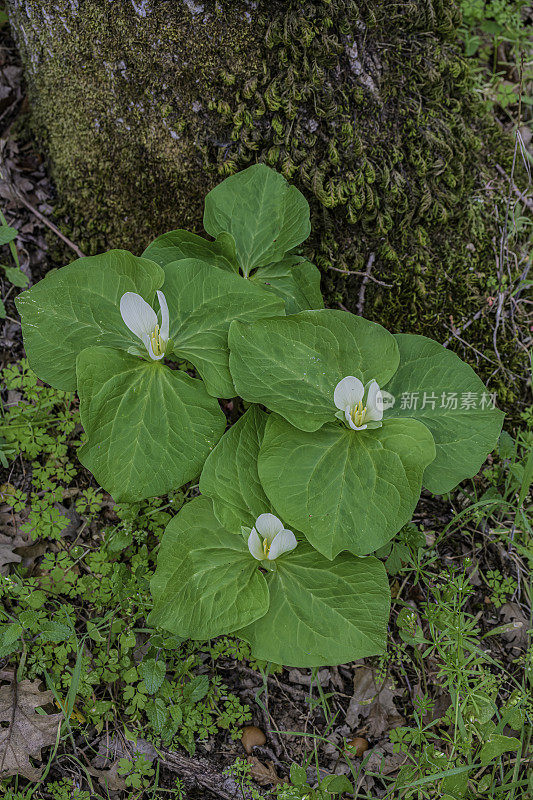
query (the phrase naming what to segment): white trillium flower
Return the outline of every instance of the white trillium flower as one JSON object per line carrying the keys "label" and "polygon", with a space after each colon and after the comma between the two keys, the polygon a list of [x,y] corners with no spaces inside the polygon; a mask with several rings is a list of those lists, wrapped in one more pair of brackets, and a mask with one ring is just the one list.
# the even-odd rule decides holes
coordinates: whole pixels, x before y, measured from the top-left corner
{"label": "white trillium flower", "polygon": [[364,430],[368,428],[381,427],[383,416],[383,395],[376,381],[372,380],[365,386],[362,381],[353,376],[347,376],[338,383],[334,391],[334,402],[339,411],[336,416],[345,420],[347,425],[354,430]]}
{"label": "white trillium flower", "polygon": [[169,315],[167,302],[163,292],[158,290],[157,294],[161,310],[161,326],[159,326],[156,311],[138,294],[129,291],[122,295],[120,302],[120,313],[125,324],[144,344],[149,355],[152,360],[159,360],[163,358],[169,337]]}
{"label": "white trillium flower", "polygon": [[281,555],[294,549],[297,545],[297,541],[295,536],[292,531],[285,529],[282,522],[275,516],[269,513],[264,513],[257,518],[248,538],[248,547],[252,556],[259,561],[272,561]]}

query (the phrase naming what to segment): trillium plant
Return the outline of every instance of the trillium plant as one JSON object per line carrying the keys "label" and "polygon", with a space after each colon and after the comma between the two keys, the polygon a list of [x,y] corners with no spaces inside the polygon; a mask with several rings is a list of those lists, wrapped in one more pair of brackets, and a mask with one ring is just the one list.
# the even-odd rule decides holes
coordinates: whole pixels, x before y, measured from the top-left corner
{"label": "trillium plant", "polygon": [[[265,165],[256,165],[226,179],[206,196],[204,226],[210,240],[180,229],[158,237],[139,258],[122,249],[81,259],[55,271],[17,298],[27,355],[36,374],[53,387],[78,393],[85,438],[78,457],[117,502],[132,502],[169,492],[199,478],[200,495],[186,503],[168,525],[159,548],[157,566],[151,581],[153,605],[149,621],[181,637],[201,640],[230,633],[248,641],[255,658],[299,667],[341,663],[384,651],[391,594],[383,561],[376,555],[411,518],[423,487],[439,495],[476,474],[498,439],[503,419],[476,373],[456,355],[427,337],[390,333],[380,325],[347,312],[323,308],[318,269],[296,251],[310,233],[309,206],[301,193]],[[219,401],[240,396],[249,408],[229,430]],[[478,403],[462,406],[442,400],[451,394],[478,398]]]}

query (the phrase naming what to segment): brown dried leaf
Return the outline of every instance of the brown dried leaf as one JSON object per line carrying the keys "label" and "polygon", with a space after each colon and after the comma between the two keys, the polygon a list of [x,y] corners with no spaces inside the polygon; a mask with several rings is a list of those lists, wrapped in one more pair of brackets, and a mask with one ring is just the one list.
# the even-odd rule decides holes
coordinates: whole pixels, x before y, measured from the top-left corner
{"label": "brown dried leaf", "polygon": [[284,779],[280,779],[275,769],[274,765],[270,760],[266,765],[261,762],[255,756],[248,756],[246,761],[251,765],[250,776],[259,786],[282,784],[288,782]]}
{"label": "brown dried leaf", "polygon": [[501,633],[503,639],[512,646],[521,648],[525,648],[528,643],[528,637],[529,621],[518,604],[513,602],[508,602],[501,606],[499,612],[503,623],[512,625],[509,630]]}
{"label": "brown dried leaf", "polygon": [[350,702],[346,717],[346,724],[352,729],[357,727],[357,723],[361,720],[366,720],[365,730],[369,733],[371,738],[378,739],[389,730],[402,724],[404,720],[398,712],[393,701],[396,696],[400,695],[401,691],[395,689],[390,679],[380,680],[375,671],[364,666],[358,666],[354,675],[354,695]]}
{"label": "brown dried leaf", "polygon": [[85,765],[85,769],[94,777],[96,777],[100,784],[105,788],[111,791],[124,791],[126,788],[125,778],[118,773],[119,761],[116,761],[109,769],[101,770]]}
{"label": "brown dried leaf", "polygon": [[41,748],[55,744],[57,730],[63,714],[39,715],[34,710],[53,701],[52,691],[39,691],[39,681],[24,680],[20,683],[13,682],[0,687],[0,722],[7,723],[7,727],[0,727],[0,777],[21,775],[31,781],[38,780],[42,771],[31,764],[30,757],[41,761]]}
{"label": "brown dried leaf", "polygon": [[9,563],[21,563],[22,557],[14,552],[15,549],[26,545],[27,543],[20,535],[16,534],[13,537],[8,534],[0,533],[0,575],[9,575]]}

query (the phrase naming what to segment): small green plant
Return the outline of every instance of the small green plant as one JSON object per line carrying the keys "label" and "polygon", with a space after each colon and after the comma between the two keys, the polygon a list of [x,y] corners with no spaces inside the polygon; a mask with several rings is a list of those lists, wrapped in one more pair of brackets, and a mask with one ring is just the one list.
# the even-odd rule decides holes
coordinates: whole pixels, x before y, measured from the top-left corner
{"label": "small green plant", "polygon": [[[380,325],[349,313],[322,308],[316,268],[293,253],[310,233],[309,208],[304,196],[275,171],[260,163],[226,179],[205,197],[204,227],[214,242],[177,230],[156,239],[139,259],[123,250],[81,259],[53,273],[17,298],[29,362],[40,376],[58,390],[78,392],[85,439],[78,458],[118,501],[136,502],[177,490],[200,474],[200,496],[189,501],[167,525],[151,587],[155,604],[148,621],[180,637],[201,640],[232,632],[249,643],[253,658],[298,666],[318,666],[383,653],[391,598],[385,567],[372,553],[388,544],[410,520],[423,487],[442,494],[476,473],[500,434],[503,416],[473,370],[446,348],[422,336],[390,334]],[[161,698],[150,700],[140,686],[126,689],[127,702],[145,710],[168,736],[180,726]],[[61,518],[36,496],[28,524],[31,530],[44,517],[49,538],[61,536]],[[223,437],[226,419],[216,399],[238,396],[253,405]],[[79,507],[88,510],[99,502],[87,494]],[[127,543],[134,534],[124,527],[120,538]],[[194,368],[201,380],[187,374]],[[71,466],[64,464],[65,481]]]}
{"label": "small green plant", "polygon": [[118,773],[125,777],[126,787],[139,790],[147,789],[151,786],[155,771],[151,763],[144,755],[140,754],[133,757],[131,761],[125,758],[119,759]]}
{"label": "small green plant", "polygon": [[510,576],[504,577],[499,570],[488,570],[484,577],[485,581],[491,592],[491,598],[492,602],[496,608],[500,608],[505,602],[507,602],[517,589],[517,581]]}

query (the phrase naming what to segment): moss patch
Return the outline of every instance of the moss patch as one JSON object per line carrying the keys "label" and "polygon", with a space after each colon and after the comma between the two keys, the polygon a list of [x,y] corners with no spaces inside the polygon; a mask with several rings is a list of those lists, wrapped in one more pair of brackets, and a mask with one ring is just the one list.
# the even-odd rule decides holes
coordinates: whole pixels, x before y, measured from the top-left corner
{"label": "moss patch", "polygon": [[148,1],[128,3],[85,1],[82,14],[73,0],[29,0],[22,9],[12,0],[12,18],[28,73],[35,129],[48,152],[70,235],[90,254],[114,245],[140,252],[151,238],[176,226],[201,231],[203,196],[222,177],[261,159],[282,172],[306,194],[312,205],[313,234],[306,250],[323,271],[327,304],[358,311],[361,276],[345,276],[331,268],[364,271],[372,253],[374,258],[372,275],[388,287],[369,281],[365,287],[364,314],[391,329],[423,333],[445,342],[453,325],[460,327],[482,311],[468,329],[469,348],[452,338],[452,343],[488,379],[493,373],[501,402],[513,402],[524,362],[513,335],[501,327],[497,346],[508,373],[501,370],[492,343],[495,260],[493,242],[499,235],[495,210],[502,189],[495,183],[490,153],[498,152],[498,162],[508,168],[512,152],[472,93],[473,79],[453,39],[460,20],[456,6],[443,0],[416,0],[400,5],[393,0],[318,0],[311,2]]}

